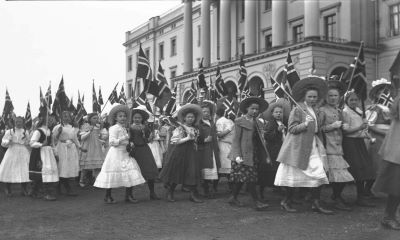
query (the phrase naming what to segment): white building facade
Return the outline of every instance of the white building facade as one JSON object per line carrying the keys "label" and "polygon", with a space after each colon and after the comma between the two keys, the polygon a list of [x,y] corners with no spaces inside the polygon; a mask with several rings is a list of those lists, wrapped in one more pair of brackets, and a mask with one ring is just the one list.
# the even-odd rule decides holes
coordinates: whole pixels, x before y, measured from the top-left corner
{"label": "white building facade", "polygon": [[147,22],[126,33],[126,40],[124,44],[126,48],[126,89],[134,88],[136,97],[142,88],[140,81],[135,81],[137,58],[140,43],[149,59],[154,72],[160,61],[165,71],[165,75],[171,86],[177,86],[177,100],[181,103],[185,103],[185,94],[196,77],[200,60],[204,58],[203,64],[207,81],[215,81],[216,65],[220,67],[222,76],[226,84],[237,87],[239,60],[242,55],[247,69],[250,88],[253,94],[259,95],[262,90],[266,99],[274,99],[270,76],[278,80],[282,78],[288,49],[290,50],[295,67],[301,78],[308,75],[313,61],[316,68],[316,74],[324,76],[339,75],[344,72],[357,54],[360,41],[364,41],[364,50],[367,68],[367,77],[370,82],[381,77],[390,79],[389,69],[400,48],[400,0],[258,0],[203,0],[199,1],[183,0],[181,6],[160,16],[153,17]]}

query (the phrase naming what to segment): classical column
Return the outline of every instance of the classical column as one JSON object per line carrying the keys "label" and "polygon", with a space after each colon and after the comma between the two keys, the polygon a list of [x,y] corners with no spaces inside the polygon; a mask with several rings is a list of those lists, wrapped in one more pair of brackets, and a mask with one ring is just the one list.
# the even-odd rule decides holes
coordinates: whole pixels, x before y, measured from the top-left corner
{"label": "classical column", "polygon": [[192,15],[192,0],[183,0],[184,2],[184,61],[183,72],[186,73],[191,72],[193,69],[193,36]]}
{"label": "classical column", "polygon": [[278,0],[272,0],[272,47],[275,47],[284,45],[287,40],[287,3],[286,1]]}
{"label": "classical column", "polygon": [[257,37],[256,29],[257,31],[256,27],[257,13],[256,15],[257,7],[257,1],[251,0],[245,0],[245,15],[244,22],[245,20],[244,32],[245,38],[244,36],[245,44],[245,54],[252,54],[256,53],[256,35]]}
{"label": "classical column", "polygon": [[211,13],[212,11],[211,20],[211,29],[210,27],[211,33],[211,61],[212,63],[217,62],[218,58],[219,36],[218,38],[219,32],[218,34],[219,22],[219,17],[218,19],[219,13],[219,9],[218,2],[214,1],[213,2],[211,5]]}
{"label": "classical column", "polygon": [[305,38],[314,39],[318,39],[320,38],[319,29],[319,23],[320,13],[319,4],[319,0],[305,0],[304,3],[304,36]]}
{"label": "classical column", "polygon": [[220,59],[222,62],[226,61],[230,61],[231,55],[231,23],[230,25],[231,19],[231,0],[220,0]]}
{"label": "classical column", "polygon": [[201,5],[201,49],[202,57],[204,58],[203,62],[203,66],[207,68],[210,64],[210,57],[211,49],[210,45],[211,41],[210,34],[210,4],[211,0],[202,0]]}

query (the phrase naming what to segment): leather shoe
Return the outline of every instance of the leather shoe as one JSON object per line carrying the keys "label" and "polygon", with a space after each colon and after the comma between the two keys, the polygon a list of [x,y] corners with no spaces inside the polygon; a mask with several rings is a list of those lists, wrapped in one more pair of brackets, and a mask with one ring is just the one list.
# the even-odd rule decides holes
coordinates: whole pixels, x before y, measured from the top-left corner
{"label": "leather shoe", "polygon": [[131,194],[130,196],[126,196],[125,201],[125,202],[130,203],[134,203],[135,204],[139,202],[137,199],[135,199]]}
{"label": "leather shoe", "polygon": [[312,205],[312,210],[315,212],[328,215],[332,215],[334,212],[330,210],[326,209],[321,206],[320,205],[319,201],[314,201]]}
{"label": "leather shoe", "polygon": [[287,211],[285,212],[293,213],[297,212],[297,209],[291,207],[289,203],[285,201],[283,201],[279,204],[281,205],[281,209]]}
{"label": "leather shoe", "polygon": [[385,218],[381,221],[382,226],[388,229],[396,230],[400,230],[400,224],[397,220],[393,219],[389,219]]}

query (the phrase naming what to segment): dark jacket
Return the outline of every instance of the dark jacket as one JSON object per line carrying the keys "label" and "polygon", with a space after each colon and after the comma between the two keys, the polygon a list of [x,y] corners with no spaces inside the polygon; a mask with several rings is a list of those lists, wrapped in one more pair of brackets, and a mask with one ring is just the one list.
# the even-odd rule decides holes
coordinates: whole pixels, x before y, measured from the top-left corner
{"label": "dark jacket", "polygon": [[269,151],[271,158],[271,162],[275,163],[282,145],[283,143],[283,134],[282,132],[278,130],[278,124],[276,120],[272,120],[267,123],[264,136],[265,136],[268,151]]}
{"label": "dark jacket", "polygon": [[[199,126],[198,149],[198,153],[200,165],[201,170],[202,169],[209,168],[213,168],[213,152],[215,157],[216,163],[216,168],[220,168],[219,148],[218,146],[217,137],[216,133],[217,133],[215,124],[211,120],[210,122],[211,126],[210,126],[202,121],[201,120]],[[210,142],[204,142],[205,138],[209,137],[207,136],[212,136],[212,141]]]}
{"label": "dark jacket", "polygon": [[257,142],[254,141],[255,128],[254,124],[243,116],[236,119],[235,122],[235,136],[232,143],[231,151],[229,157],[233,162],[238,157],[242,157],[243,161],[242,164],[249,166],[254,166],[254,145],[258,151],[256,156],[259,161],[270,161],[270,157],[265,145],[265,141],[263,133],[264,126],[262,122],[257,118],[256,122],[260,131],[257,131]]}

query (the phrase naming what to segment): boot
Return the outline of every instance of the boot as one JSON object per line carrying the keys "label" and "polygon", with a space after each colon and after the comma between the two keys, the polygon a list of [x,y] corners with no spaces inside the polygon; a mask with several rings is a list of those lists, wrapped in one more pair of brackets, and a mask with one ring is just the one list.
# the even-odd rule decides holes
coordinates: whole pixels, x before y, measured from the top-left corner
{"label": "boot", "polygon": [[133,188],[131,187],[129,187],[127,188],[126,189],[125,202],[130,203],[138,203],[139,201],[133,197],[133,192],[132,194]]}
{"label": "boot", "polygon": [[154,187],[154,180],[148,180],[148,185],[150,193],[150,200],[160,200],[160,196],[159,198],[158,196],[155,192]]}
{"label": "boot", "polygon": [[265,203],[259,202],[261,201],[256,200],[254,204],[255,206],[255,210],[259,211],[264,210],[269,207],[269,205]]}
{"label": "boot", "polygon": [[29,196],[29,194],[27,188],[27,183],[21,183],[21,187],[22,191],[21,189],[21,195],[24,196]]}
{"label": "boot", "polygon": [[315,212],[328,215],[332,215],[334,212],[330,210],[326,209],[321,206],[320,205],[320,201],[318,200],[314,200],[312,204],[312,210]]}
{"label": "boot", "polygon": [[107,204],[113,204],[117,202],[112,198],[111,193],[111,189],[107,189],[106,192],[105,199],[104,197],[104,202]]}
{"label": "boot", "polygon": [[193,189],[190,193],[190,197],[189,200],[195,203],[203,203],[203,201],[198,198],[197,197]]}
{"label": "boot", "polygon": [[12,197],[11,184],[12,183],[6,183],[5,193],[6,197]]}
{"label": "boot", "polygon": [[66,190],[66,195],[68,196],[75,197],[79,195],[73,191],[69,183],[69,179],[66,179],[66,178],[62,180],[64,187]]}
{"label": "boot", "polygon": [[382,226],[388,229],[395,230],[400,230],[400,223],[395,219],[387,218],[383,218],[381,222]]}
{"label": "boot", "polygon": [[283,201],[282,200],[280,204],[281,208],[282,209],[286,211],[286,212],[293,213],[297,212],[297,209],[291,207],[291,204],[288,202],[290,201],[284,200]]}
{"label": "boot", "polygon": [[204,194],[203,196],[206,198],[211,198],[211,195],[209,189],[208,180],[204,180],[203,184]]}
{"label": "boot", "polygon": [[168,202],[175,202],[176,200],[174,198],[174,192],[176,185],[172,184],[166,189],[166,198]]}
{"label": "boot", "polygon": [[43,198],[45,199],[43,200],[50,201],[55,201],[56,199],[56,198],[53,193],[52,187],[53,187],[51,183],[47,183],[43,184],[44,186],[45,194]]}
{"label": "boot", "polygon": [[31,187],[31,191],[29,192],[29,196],[33,198],[40,198],[40,193],[39,191],[42,183],[36,180],[35,179],[32,183]]}

